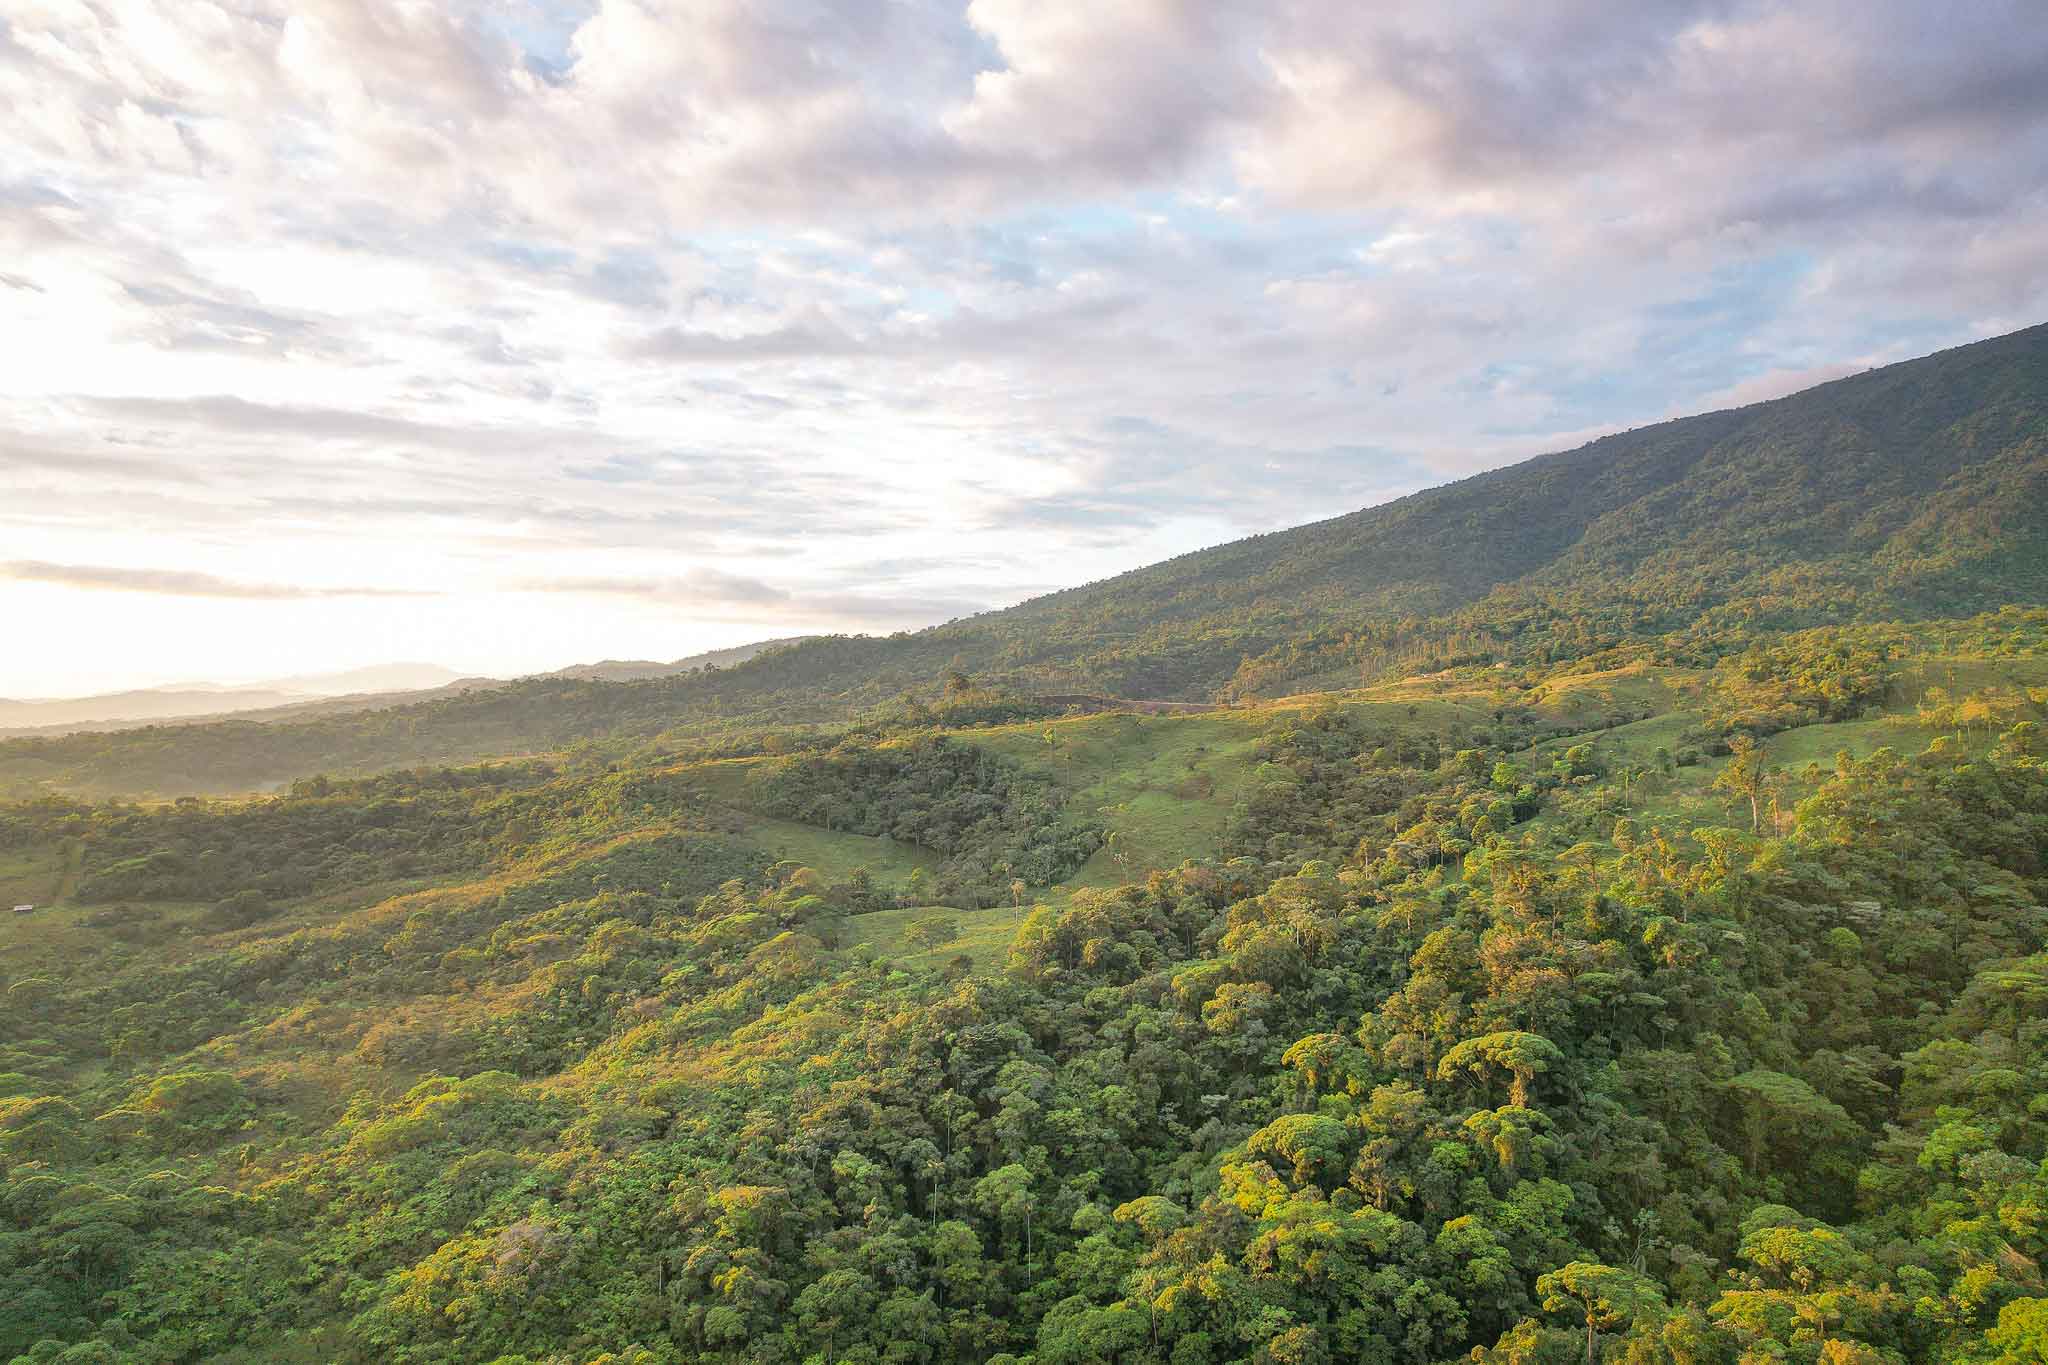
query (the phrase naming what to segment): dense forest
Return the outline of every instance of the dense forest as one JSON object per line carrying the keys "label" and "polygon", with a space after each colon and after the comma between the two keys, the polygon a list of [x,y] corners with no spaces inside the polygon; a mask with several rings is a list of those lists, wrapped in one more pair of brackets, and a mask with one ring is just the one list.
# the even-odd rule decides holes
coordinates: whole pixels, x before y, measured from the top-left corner
{"label": "dense forest", "polygon": [[[724,668],[648,680],[543,679],[420,706],[290,723],[166,727],[2,745],[0,916],[0,1360],[135,1365],[373,1362],[518,1365],[1338,1365],[1906,1365],[2042,1365],[2048,1356],[2048,488],[2048,332],[2037,330],[1739,411],[1681,422],[915,637],[807,640]],[[1163,692],[1227,702],[1158,714],[1116,698]]]}
{"label": "dense forest", "polygon": [[[1131,813],[1078,810],[1058,755],[1132,723],[1115,715],[938,733],[923,727],[749,760],[505,764],[304,783],[270,800],[17,804],[0,813],[0,855],[68,874],[72,909],[11,940],[0,1040],[0,1350],[27,1361],[1439,1361],[2040,1360],[2048,1318],[2048,1113],[2048,613],[1726,640],[1715,668],[1467,670],[1458,708],[1390,699],[1154,719],[1144,744],[1198,737],[1180,797],[1193,802],[1240,724],[1242,759],[1208,852],[1135,869],[1110,857]],[[767,835],[789,823],[857,849],[898,842],[929,857],[900,883],[773,858]],[[1000,948],[976,955],[948,916],[1006,915]],[[1788,766],[1766,746],[1841,737],[1838,755]],[[1673,677],[1691,690],[1668,712],[1629,689]]]}

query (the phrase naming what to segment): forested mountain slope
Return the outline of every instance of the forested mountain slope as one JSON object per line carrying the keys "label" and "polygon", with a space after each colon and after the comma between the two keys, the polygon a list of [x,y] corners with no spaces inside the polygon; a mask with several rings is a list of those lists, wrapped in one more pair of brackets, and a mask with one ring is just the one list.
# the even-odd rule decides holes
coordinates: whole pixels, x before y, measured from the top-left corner
{"label": "forested mountain slope", "polygon": [[626,683],[560,678],[533,679],[400,710],[259,727],[246,723],[0,744],[0,789],[239,790],[312,774],[550,750],[584,741],[731,732],[768,722],[836,721],[934,683],[950,667],[1023,692],[1099,692],[1138,697],[1272,696],[1463,662],[1581,657],[1633,640],[1733,622],[1777,628],[1955,614],[2048,599],[2048,325],[1819,386],[1783,399],[1642,428],[1324,522],[1230,544],[911,635],[806,639],[727,668]]}
{"label": "forested mountain slope", "polygon": [[[1049,639],[1038,655],[1089,660],[1106,673],[1135,672],[1177,692],[1215,688],[1237,664],[1231,650],[1313,627],[1436,616],[1438,633],[1485,622],[1540,628],[1551,603],[1630,607],[1636,629],[1677,629],[1703,608],[1742,598],[1788,598],[1776,608],[1811,625],[1846,613],[1896,617],[1970,610],[2048,595],[2048,325],[1819,386],[1783,399],[1634,430],[1334,519],[1193,554],[935,633],[1012,638],[998,658],[1020,658],[1019,640]],[[1214,632],[1221,638],[1213,659],[1125,660],[1121,640],[1169,642]]]}
{"label": "forested mountain slope", "polygon": [[1710,669],[1652,662],[1463,667],[1354,693],[1180,715],[1100,714],[936,733],[920,726],[787,754],[707,761],[577,759],[308,781],[274,800],[0,804],[0,898],[37,906],[0,919],[0,1358],[21,1365],[471,1365],[1433,1365],[2037,1365],[2048,1342],[2048,741],[2048,609],[2008,609],[1972,619],[1757,635]]}

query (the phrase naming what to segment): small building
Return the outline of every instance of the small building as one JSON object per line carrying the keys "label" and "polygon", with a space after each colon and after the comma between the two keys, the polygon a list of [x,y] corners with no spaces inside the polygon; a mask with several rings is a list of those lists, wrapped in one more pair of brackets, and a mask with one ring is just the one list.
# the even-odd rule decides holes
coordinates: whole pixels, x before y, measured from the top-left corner
{"label": "small building", "polygon": [[18,904],[13,907],[13,912],[17,915],[31,913],[36,907],[32,904]]}

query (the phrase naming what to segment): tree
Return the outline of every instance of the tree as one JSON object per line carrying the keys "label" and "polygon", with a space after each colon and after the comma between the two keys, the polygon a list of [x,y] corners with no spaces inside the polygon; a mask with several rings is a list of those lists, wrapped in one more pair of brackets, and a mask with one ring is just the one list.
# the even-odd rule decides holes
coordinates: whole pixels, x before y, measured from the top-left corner
{"label": "tree", "polygon": [[927,1209],[936,1209],[939,1183],[946,1170],[946,1161],[936,1145],[929,1138],[919,1137],[905,1144],[898,1154],[898,1159],[914,1180],[928,1181]]}
{"label": "tree", "polygon": [[1574,1261],[1537,1279],[1537,1290],[1546,1311],[1559,1312],[1575,1307],[1583,1317],[1586,1329],[1586,1363],[1596,1365],[1597,1330],[1646,1319],[1660,1320],[1667,1312],[1666,1302],[1653,1281],[1636,1272],[1590,1262]]}
{"label": "tree", "polygon": [[2010,964],[1980,972],[1974,983],[2008,1004],[2009,1025],[2015,1047],[2020,1043],[2022,1021],[2048,1013],[2048,954],[2035,954]]}
{"label": "tree", "polygon": [[1477,1071],[1488,1064],[1509,1071],[1512,1078],[1510,1104],[1518,1108],[1529,1108],[1533,1078],[1563,1060],[1563,1053],[1542,1035],[1521,1031],[1501,1031],[1459,1043],[1444,1055],[1437,1068],[1437,1079],[1449,1081],[1461,1071]]}
{"label": "tree", "polygon": [[1752,833],[1761,833],[1762,799],[1768,786],[1769,770],[1762,749],[1749,736],[1737,736],[1730,744],[1731,758],[1711,784],[1714,790],[1725,791],[1748,801],[1752,815]]}
{"label": "tree", "polygon": [[1350,1155],[1349,1128],[1336,1119],[1314,1114],[1291,1114],[1278,1118],[1246,1140],[1246,1150],[1251,1155],[1280,1161],[1291,1171],[1297,1184],[1305,1185],[1331,1172],[1342,1173],[1348,1166]]}
{"label": "tree", "polygon": [[1768,1135],[1775,1129],[1800,1135],[1803,1145],[1810,1147],[1827,1134],[1852,1126],[1847,1113],[1800,1078],[1776,1071],[1753,1069],[1726,1081],[1726,1088],[1742,1105],[1742,1124],[1748,1147],[1748,1168],[1753,1175],[1761,1171]]}
{"label": "tree", "polygon": [[937,948],[956,939],[959,934],[959,921],[953,915],[933,914],[918,918],[909,925],[905,933],[905,940],[915,947],[928,950]]}
{"label": "tree", "polygon": [[1997,1326],[1987,1333],[1986,1340],[2000,1351],[1996,1365],[2048,1365],[2048,1298],[2034,1297],[2014,1300],[2000,1310]]}
{"label": "tree", "polygon": [[236,928],[248,927],[271,917],[276,912],[262,892],[243,888],[216,905],[214,914],[223,925]]}
{"label": "tree", "polygon": [[983,1177],[975,1186],[975,1201],[1000,1225],[1022,1228],[1026,1267],[1030,1264],[1032,1253],[1033,1216],[1036,1206],[1033,1175],[1025,1166],[1013,1162]]}
{"label": "tree", "polygon": [[880,1295],[866,1275],[851,1269],[839,1269],[827,1273],[805,1288],[797,1297],[793,1306],[797,1322],[807,1333],[822,1340],[824,1363],[830,1365],[841,1332],[851,1326],[865,1322],[879,1301]]}
{"label": "tree", "polygon": [[904,899],[909,906],[928,905],[933,897],[931,873],[923,866],[913,867],[906,879],[904,889]]}

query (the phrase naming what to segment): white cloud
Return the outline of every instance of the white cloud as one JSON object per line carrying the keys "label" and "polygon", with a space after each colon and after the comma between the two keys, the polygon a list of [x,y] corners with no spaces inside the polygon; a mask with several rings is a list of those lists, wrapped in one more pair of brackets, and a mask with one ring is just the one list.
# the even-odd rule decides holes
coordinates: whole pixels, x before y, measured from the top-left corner
{"label": "white cloud", "polygon": [[340,597],[413,597],[430,595],[413,589],[366,586],[322,586],[238,581],[200,572],[125,566],[58,564],[36,561],[0,561],[0,578],[32,583],[51,584],[93,592],[131,593],[188,598],[213,598],[262,601],[280,601]]}
{"label": "white cloud", "polygon": [[[1006,0],[493,0],[433,5],[406,0],[23,0],[0,23],[0,332],[29,339],[0,371],[0,530],[9,560],[116,565],[278,586],[392,580],[442,595],[382,602],[212,600],[194,620],[270,621],[202,644],[198,631],[149,636],[124,595],[47,582],[0,584],[8,607],[92,639],[138,629],[166,650],[303,648],[338,666],[445,640],[474,671],[567,662],[604,628],[600,653],[676,654],[805,619],[883,629],[1316,516],[1623,426],[2037,321],[2048,308],[2048,32],[2025,0],[1941,10],[1900,0],[1678,0],[1627,7],[1464,0],[1429,7],[1145,0],[1098,6]],[[118,683],[225,669],[112,645],[77,676]],[[0,689],[47,691],[27,658],[0,667]],[[588,591],[521,592],[541,577]],[[701,574],[762,585],[753,598]]]}

